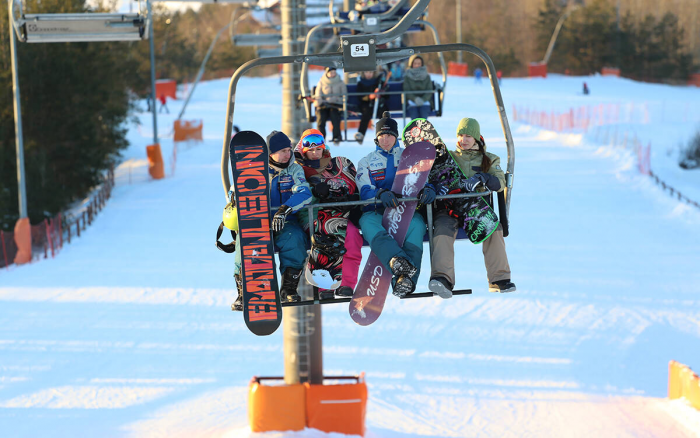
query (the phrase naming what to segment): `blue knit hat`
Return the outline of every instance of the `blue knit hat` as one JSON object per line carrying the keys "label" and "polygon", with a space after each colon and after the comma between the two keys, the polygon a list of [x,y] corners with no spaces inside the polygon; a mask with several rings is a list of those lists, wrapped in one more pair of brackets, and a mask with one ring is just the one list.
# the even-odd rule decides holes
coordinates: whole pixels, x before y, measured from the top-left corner
{"label": "blue knit hat", "polygon": [[267,138],[267,143],[269,154],[272,154],[279,151],[283,149],[292,147],[291,141],[286,134],[280,131],[272,131]]}

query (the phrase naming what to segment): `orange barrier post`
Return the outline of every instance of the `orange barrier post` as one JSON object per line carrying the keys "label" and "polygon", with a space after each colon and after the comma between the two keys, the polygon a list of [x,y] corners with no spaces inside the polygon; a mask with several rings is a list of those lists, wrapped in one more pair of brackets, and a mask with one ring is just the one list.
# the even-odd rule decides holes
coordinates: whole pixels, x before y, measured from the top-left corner
{"label": "orange barrier post", "polygon": [[282,431],[291,430],[298,431],[304,429],[306,424],[305,411],[305,388],[303,384],[275,386],[266,386],[261,384],[254,378],[249,386],[248,407],[249,424],[252,432]]}
{"label": "orange barrier post", "polygon": [[164,165],[161,151],[159,143],[152,145],[148,145],[146,149],[147,149],[147,154],[149,165],[149,173],[153,179],[161,179],[165,177],[164,169]]}
{"label": "orange barrier post", "polygon": [[362,374],[357,384],[321,385],[311,385],[305,382],[306,392],[306,426],[329,433],[333,432],[351,435],[365,435],[365,425],[366,407],[368,394],[366,385]]}
{"label": "orange barrier post", "polygon": [[448,75],[459,76],[468,76],[468,63],[461,63],[449,61],[448,64]]}
{"label": "orange barrier post", "polygon": [[31,261],[32,257],[31,225],[28,218],[20,218],[17,222],[14,229],[14,237],[17,248],[17,252],[14,259],[14,263],[18,265],[28,263]]}
{"label": "orange barrier post", "polygon": [[156,80],[156,98],[163,96],[169,97],[175,100],[177,99],[176,95],[176,91],[177,85],[175,80],[167,79],[161,80]]}
{"label": "orange barrier post", "polygon": [[540,77],[547,78],[547,64],[539,62],[533,62],[528,65],[528,77]]}

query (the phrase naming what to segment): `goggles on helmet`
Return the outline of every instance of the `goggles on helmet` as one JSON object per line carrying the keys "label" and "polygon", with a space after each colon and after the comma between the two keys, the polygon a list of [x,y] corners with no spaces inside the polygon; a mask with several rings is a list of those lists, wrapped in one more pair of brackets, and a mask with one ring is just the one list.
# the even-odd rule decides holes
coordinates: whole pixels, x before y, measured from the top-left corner
{"label": "goggles on helmet", "polygon": [[310,134],[303,138],[302,143],[302,153],[306,153],[308,150],[318,148],[325,149],[325,143],[324,139],[321,135],[315,134]]}

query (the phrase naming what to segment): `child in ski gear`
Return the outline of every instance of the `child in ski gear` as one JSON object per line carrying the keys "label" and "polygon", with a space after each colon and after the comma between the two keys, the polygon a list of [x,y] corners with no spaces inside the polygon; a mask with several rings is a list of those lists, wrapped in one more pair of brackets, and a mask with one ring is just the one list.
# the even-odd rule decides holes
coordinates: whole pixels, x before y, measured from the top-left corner
{"label": "child in ski gear", "polygon": [[[377,146],[375,150],[360,161],[356,179],[362,200],[376,199],[376,203],[365,206],[360,225],[364,238],[369,242],[372,250],[386,268],[390,269],[394,276],[392,282],[393,294],[402,297],[414,291],[419,274],[423,249],[423,237],[426,231],[426,226],[423,217],[419,214],[413,215],[403,246],[399,246],[382,225],[382,216],[386,208],[397,207],[399,203],[396,194],[391,191],[392,186],[403,150],[398,143],[398,126],[396,121],[390,117],[390,113],[385,112],[382,119],[377,122],[375,142]],[[421,202],[435,199],[435,191],[431,185],[426,185],[419,194]]]}
{"label": "child in ski gear", "polygon": [[433,84],[422,57],[418,55],[414,55],[409,59],[408,68],[405,72],[404,77],[403,89],[405,93],[406,105],[406,114],[409,119],[422,118],[427,119],[430,114]]}
{"label": "child in ski gear", "polygon": [[362,144],[365,135],[370,121],[374,113],[375,100],[379,97],[377,114],[383,114],[385,105],[385,98],[376,95],[376,91],[383,85],[385,79],[384,75],[379,74],[375,71],[366,71],[360,75],[357,85],[357,93],[372,93],[358,97],[360,100],[359,107],[361,114],[361,118],[357,133],[355,135],[355,140]]}
{"label": "child in ski gear", "polygon": [[343,102],[343,96],[347,94],[347,86],[337,73],[336,69],[332,67],[328,67],[316,86],[315,95],[315,101],[317,109],[318,130],[320,131],[325,139],[326,133],[326,123],[330,119],[333,131],[333,142],[337,144],[341,141],[341,132],[340,125]]}
{"label": "child in ski gear", "polygon": [[[452,155],[467,179],[464,183],[462,189],[467,192],[490,190],[494,192],[501,192],[505,187],[505,175],[500,166],[500,159],[497,155],[487,152],[478,121],[472,118],[463,118],[457,127],[458,145]],[[431,278],[429,285],[429,289],[444,298],[450,298],[455,283],[454,252],[454,244],[458,229],[458,220],[449,214],[447,209],[442,209],[435,214],[434,224]],[[511,273],[506,252],[502,226],[500,223],[497,229],[483,243],[482,249],[489,283],[489,292],[511,292],[516,290],[515,285],[510,281]]]}
{"label": "child in ski gear", "polygon": [[[312,201],[312,195],[310,187],[305,177],[303,168],[294,161],[291,140],[281,131],[272,131],[267,138],[267,144],[269,153],[270,199],[271,203],[270,208],[278,208],[272,218],[270,226],[273,232],[274,243],[279,250],[279,269],[282,276],[282,283],[280,289],[280,298],[282,303],[300,301],[300,297],[297,292],[297,287],[306,257],[306,252],[308,245],[308,237],[299,224],[295,213]],[[237,239],[234,273],[238,286],[240,282],[241,256],[240,246]],[[239,286],[239,295],[234,304],[234,310],[242,310],[242,294]]]}
{"label": "child in ski gear", "polygon": [[[355,182],[356,172],[354,164],[348,159],[344,157],[331,157],[331,153],[326,147],[322,134],[317,129],[310,129],[303,132],[295,151],[298,156],[298,161],[303,167],[307,181],[311,184],[315,202],[342,202],[359,200],[358,188]],[[337,228],[346,228],[344,237],[336,235],[345,251],[340,267],[342,274],[340,286],[335,290],[335,295],[345,297],[352,296],[357,280],[362,257],[361,252],[363,241],[358,228],[349,218],[357,208],[338,208],[337,215],[333,214],[331,222],[319,223],[320,215],[314,223],[316,233],[326,236],[332,236]],[[333,291],[321,291],[321,299],[328,299],[333,298]],[[300,212],[300,218],[304,227],[308,226],[308,216],[305,220],[301,219],[307,215],[305,209]]]}

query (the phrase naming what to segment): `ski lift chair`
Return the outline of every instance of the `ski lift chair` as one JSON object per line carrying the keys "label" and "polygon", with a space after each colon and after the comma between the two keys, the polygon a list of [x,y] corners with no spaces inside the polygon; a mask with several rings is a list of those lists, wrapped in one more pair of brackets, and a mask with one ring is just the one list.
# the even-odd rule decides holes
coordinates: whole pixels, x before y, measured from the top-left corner
{"label": "ski lift chair", "polygon": [[[394,21],[382,22],[379,18],[372,28],[362,23],[339,21],[334,16],[332,10],[333,2],[329,6],[331,18],[331,23],[322,23],[312,28],[307,35],[304,51],[305,57],[310,55],[310,46],[315,34],[321,30],[330,28],[337,29],[348,25],[358,30],[377,29],[373,32],[382,32],[386,34],[389,30],[397,27],[398,23]],[[387,110],[391,112],[393,117],[401,117],[405,126],[406,122],[405,109],[403,102],[403,82],[394,82],[390,81],[388,90],[383,93],[387,98]],[[431,117],[441,117],[447,79],[447,69],[442,51],[437,51],[441,69],[442,83],[433,82],[433,92]],[[305,61],[302,65],[300,80],[301,95],[299,99],[303,102],[308,122],[313,123],[316,119],[315,112],[312,100],[315,90],[309,88],[308,77],[308,64],[315,64]],[[367,94],[357,93],[355,84],[348,84],[348,93],[344,98],[344,125],[343,140],[348,141],[347,129],[349,120],[356,120],[361,116],[349,114],[353,108],[359,107],[359,97]],[[418,14],[412,7],[410,10],[413,15],[409,16],[408,12],[401,16],[400,22],[405,27],[407,22],[409,27],[416,23],[431,30],[436,46],[440,46],[439,36],[435,27],[429,22],[418,19],[425,13],[424,7]],[[383,40],[381,44],[392,41],[401,35],[405,30],[400,33],[394,33],[391,38]],[[390,17],[394,15],[391,11],[406,3],[402,1],[385,14]],[[368,66],[367,70],[374,70],[376,66]],[[405,58],[396,58],[388,62],[398,61]],[[398,50],[396,49],[377,49],[381,50]],[[380,13],[377,17],[384,16]],[[350,72],[346,68],[345,73]]]}
{"label": "ski lift chair", "polygon": [[139,0],[139,13],[59,13],[37,14],[25,14],[21,0],[11,0],[10,6],[11,10],[10,17],[11,23],[20,41],[30,43],[69,42],[126,41],[137,41],[148,37],[148,30],[151,20],[147,19],[141,8],[141,4]]}
{"label": "ski lift chair", "polygon": [[[492,88],[507,148],[506,186],[504,190],[498,193],[498,204],[499,216],[504,229],[504,236],[508,236],[508,228],[510,212],[510,201],[512,193],[515,161],[513,140],[493,62],[484,51],[475,46],[467,44],[450,44],[383,49],[376,49],[377,45],[394,39],[409,27],[414,19],[426,8],[430,0],[418,0],[411,9],[397,25],[381,34],[359,35],[349,35],[341,38],[342,52],[321,54],[308,54],[254,59],[239,67],[234,73],[230,82],[221,165],[221,173],[224,195],[227,201],[231,185],[229,173],[229,144],[234,123],[235,96],[238,82],[244,74],[256,67],[266,65],[299,63],[305,65],[310,64],[325,67],[343,68],[347,72],[359,72],[373,70],[376,66],[408,58],[415,54],[440,53],[447,51],[460,51],[470,53],[478,57],[484,62]],[[369,204],[375,201],[370,200],[331,204],[316,204],[307,206],[310,212],[309,219],[312,224],[315,210],[336,205],[348,206]],[[317,288],[314,288],[314,300],[297,303],[285,303],[284,306],[321,304],[346,302],[350,299],[337,298],[332,300],[320,301]],[[428,225],[428,241],[432,252],[432,205],[429,205],[426,212]],[[439,196],[438,199],[462,198],[480,196],[491,196],[491,192]],[[411,294],[405,298],[415,298],[433,295],[429,294]],[[353,51],[366,51],[366,56],[353,56]],[[407,202],[417,198],[405,198]],[[466,238],[463,232],[459,237]],[[312,225],[309,233],[313,232]]]}

